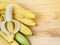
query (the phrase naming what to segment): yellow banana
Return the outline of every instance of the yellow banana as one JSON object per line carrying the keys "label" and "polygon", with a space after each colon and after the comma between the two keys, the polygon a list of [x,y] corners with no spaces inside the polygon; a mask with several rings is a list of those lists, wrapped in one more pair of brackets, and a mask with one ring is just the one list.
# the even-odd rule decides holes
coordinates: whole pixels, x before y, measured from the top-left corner
{"label": "yellow banana", "polygon": [[27,35],[32,35],[32,31],[26,26],[21,23],[20,24],[21,28],[20,26],[20,32]]}
{"label": "yellow banana", "polygon": [[[23,23],[29,26],[35,26],[36,24],[32,19],[24,18],[20,18],[20,17],[16,15],[15,17],[14,15],[14,18]],[[0,12],[3,14],[2,12],[5,12],[3,11]]]}
{"label": "yellow banana", "polygon": [[[10,34],[9,36],[2,32],[2,31],[0,31],[0,35],[2,35],[12,45],[14,44],[15,45],[20,45],[14,40],[12,41]],[[10,37],[9,37],[10,36]],[[11,42],[12,42],[12,43]]]}
{"label": "yellow banana", "polygon": [[[35,14],[28,10],[15,3],[13,0],[4,0],[0,1],[0,2],[4,3],[9,3],[13,4],[14,8],[13,6],[14,10],[15,13],[13,14],[15,14],[20,17],[21,17],[22,14],[23,17],[30,18],[35,18],[37,16]],[[0,10],[5,9],[6,4],[4,4],[4,5],[3,7],[1,3],[0,5]],[[18,13],[17,14],[17,12],[18,12]]]}
{"label": "yellow banana", "polygon": [[7,4],[5,3],[0,3],[0,10],[4,10],[5,9]]}
{"label": "yellow banana", "polygon": [[[25,18],[21,18],[17,16],[14,16],[14,20],[15,19],[29,26],[35,26],[37,24],[31,19]],[[5,12],[3,11],[0,12],[1,14],[5,14],[1,12]]]}
{"label": "yellow banana", "polygon": [[0,14],[5,14],[5,11],[0,11]]}
{"label": "yellow banana", "polygon": [[[21,24],[20,22],[20,29],[21,27],[20,32],[27,35],[32,35],[32,33],[30,29],[24,25],[22,23],[27,24],[25,25],[31,26],[35,26],[37,24],[32,20],[30,20],[34,18],[35,18],[36,15],[30,11],[20,6],[13,1],[11,0],[0,0],[0,4],[1,2],[0,6],[0,10],[1,10],[0,14],[4,14],[5,12],[6,7],[10,2],[13,6],[14,11],[13,9],[14,18],[21,22],[22,22]],[[13,36],[14,38],[14,34],[9,35],[9,36],[5,34],[1,31],[0,30],[0,35],[1,35],[12,45],[20,45],[14,40]],[[16,40],[24,45],[29,45],[31,44],[27,41],[29,40],[26,40],[24,36],[19,33],[16,33],[16,37],[15,35]],[[9,23],[6,25],[8,26],[7,30],[8,28],[10,32],[13,32],[14,27],[13,29],[12,23]],[[28,19],[28,18],[32,18],[30,19]],[[8,24],[12,24],[10,25]],[[22,19],[22,17],[23,17],[23,18]],[[11,26],[12,26],[12,27],[11,28]],[[12,43],[11,44],[11,42],[12,42]]]}
{"label": "yellow banana", "polygon": [[29,26],[35,26],[36,24],[32,19],[22,18],[20,18],[16,16],[15,19],[16,19],[22,23],[23,23]]}
{"label": "yellow banana", "polygon": [[11,45],[9,42],[0,35],[0,45]]}
{"label": "yellow banana", "polygon": [[[24,24],[20,23],[20,32],[27,35],[32,35],[32,31],[26,26]],[[13,32],[13,28],[11,23],[11,26],[9,22],[8,24],[8,29],[12,29],[11,30],[11,32]],[[13,38],[15,36],[10,37]],[[7,27],[7,26],[6,25],[6,27]],[[9,30],[9,31],[10,31],[10,30]]]}

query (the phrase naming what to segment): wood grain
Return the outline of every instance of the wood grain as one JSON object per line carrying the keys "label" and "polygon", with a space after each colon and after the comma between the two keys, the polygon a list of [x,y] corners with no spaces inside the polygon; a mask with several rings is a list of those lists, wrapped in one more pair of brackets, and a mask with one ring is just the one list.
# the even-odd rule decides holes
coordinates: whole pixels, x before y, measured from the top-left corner
{"label": "wood grain", "polygon": [[37,16],[35,20],[37,24],[37,26],[33,27],[31,27],[34,34],[33,36],[28,36],[29,41],[30,39],[31,45],[60,45],[60,0],[14,0],[16,3],[29,10],[36,14]]}

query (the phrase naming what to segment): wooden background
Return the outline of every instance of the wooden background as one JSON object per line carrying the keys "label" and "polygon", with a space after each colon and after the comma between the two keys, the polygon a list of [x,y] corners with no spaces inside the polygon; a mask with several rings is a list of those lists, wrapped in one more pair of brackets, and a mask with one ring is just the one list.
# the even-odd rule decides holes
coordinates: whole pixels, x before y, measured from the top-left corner
{"label": "wooden background", "polygon": [[28,36],[29,41],[30,39],[31,45],[60,45],[60,0],[14,0],[15,2],[23,7],[28,9],[37,15],[36,19],[35,20],[37,24],[37,26],[33,27],[31,27],[32,30],[34,34],[33,36]]}

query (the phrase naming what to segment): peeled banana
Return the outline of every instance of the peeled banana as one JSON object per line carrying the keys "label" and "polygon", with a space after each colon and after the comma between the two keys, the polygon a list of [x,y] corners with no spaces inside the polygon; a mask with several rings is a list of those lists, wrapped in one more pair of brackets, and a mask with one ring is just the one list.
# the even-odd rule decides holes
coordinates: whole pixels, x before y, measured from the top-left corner
{"label": "peeled banana", "polygon": [[4,4],[0,4],[0,10],[5,9],[6,5],[10,3],[13,4],[14,8],[13,6],[14,10],[14,14],[15,14],[20,17],[21,17],[22,14],[23,17],[30,18],[35,18],[37,16],[35,14],[28,10],[15,3],[13,0],[4,0],[0,1],[0,2],[4,3],[8,3],[3,5],[5,6],[1,6]]}
{"label": "peeled banana", "polygon": [[17,41],[23,45],[30,45],[29,41],[20,33],[18,33],[20,32],[16,33],[15,38]]}
{"label": "peeled banana", "polygon": [[11,45],[9,42],[0,35],[0,45]]}

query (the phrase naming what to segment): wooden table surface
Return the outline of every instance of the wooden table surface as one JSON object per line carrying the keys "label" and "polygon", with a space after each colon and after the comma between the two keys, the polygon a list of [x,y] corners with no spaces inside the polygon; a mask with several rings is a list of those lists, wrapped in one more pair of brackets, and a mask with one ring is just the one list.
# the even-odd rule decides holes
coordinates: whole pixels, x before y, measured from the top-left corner
{"label": "wooden table surface", "polygon": [[31,27],[32,30],[34,34],[33,36],[28,36],[29,41],[30,39],[31,45],[60,45],[60,0],[14,0],[15,2],[23,7],[28,9],[37,15],[36,19],[35,20],[37,24],[37,26],[33,27]]}

